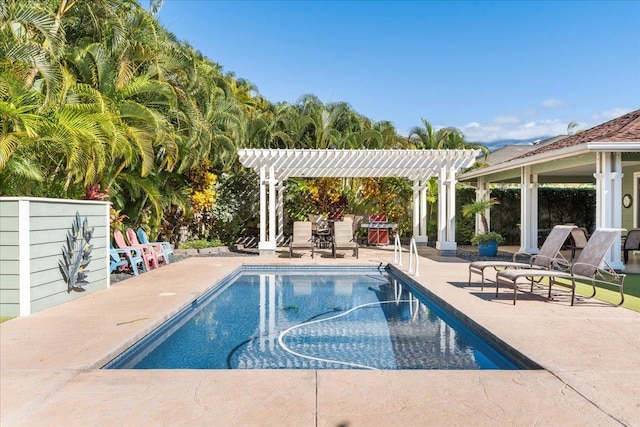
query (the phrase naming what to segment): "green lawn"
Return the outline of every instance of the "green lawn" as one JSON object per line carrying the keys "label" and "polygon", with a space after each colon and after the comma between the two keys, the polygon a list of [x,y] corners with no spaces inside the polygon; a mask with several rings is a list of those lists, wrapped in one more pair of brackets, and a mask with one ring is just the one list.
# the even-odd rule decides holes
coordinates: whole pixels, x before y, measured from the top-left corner
{"label": "green lawn", "polygon": [[[622,306],[629,309],[640,312],[640,274],[627,274],[624,283],[624,288],[625,300]],[[619,291],[613,288],[609,289],[605,289],[604,287],[597,287],[597,290],[595,298],[596,299],[614,304],[618,304],[620,298]],[[591,295],[592,289],[590,285],[578,284],[575,293],[586,296]]]}

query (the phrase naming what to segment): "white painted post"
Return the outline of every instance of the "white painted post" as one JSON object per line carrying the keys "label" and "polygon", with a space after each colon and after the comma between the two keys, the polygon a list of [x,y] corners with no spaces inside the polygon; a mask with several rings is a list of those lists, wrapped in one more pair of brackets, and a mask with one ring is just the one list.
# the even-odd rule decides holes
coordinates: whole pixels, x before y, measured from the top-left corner
{"label": "white painted post", "polygon": [[[479,177],[477,182],[476,195],[476,201],[478,202],[484,200],[489,197],[489,192],[486,184],[483,177]],[[479,233],[483,232],[481,217],[478,213],[475,218],[475,234],[479,234]],[[488,223],[490,220],[489,209],[484,213]]]}
{"label": "white painted post", "polygon": [[455,169],[453,165],[449,165],[449,173],[447,185],[448,185],[448,204],[447,206],[448,210],[447,215],[448,219],[447,248],[448,251],[457,251],[457,246],[455,234],[456,230],[455,231],[456,197],[456,186]]}
{"label": "white painted post", "polygon": [[19,316],[27,316],[31,314],[31,295],[30,288],[31,280],[30,257],[30,200],[18,200],[18,235],[19,241],[18,245],[19,259]]}
{"label": "white painted post", "polygon": [[[604,153],[598,152],[596,155],[596,172],[594,176],[596,179],[596,228],[620,228],[621,224],[621,201],[622,183],[621,160],[618,154],[614,153]],[[620,241],[619,238],[609,250],[605,259],[613,268],[623,268],[621,257]]]}
{"label": "white painted post", "polygon": [[277,225],[278,223],[277,232],[277,242],[281,242],[284,241],[284,211],[283,209],[284,199],[283,195],[284,191],[284,186],[282,181],[278,181],[277,188],[277,208],[276,206],[277,214]]}
{"label": "white painted post", "polygon": [[420,186],[420,228],[419,239],[417,239],[417,242],[426,244],[428,242],[427,223],[427,191],[426,180],[422,180]]}
{"label": "white painted post", "polygon": [[520,250],[526,252],[534,254],[538,252],[538,212],[537,193],[538,189],[537,178],[537,174],[531,174],[531,166],[525,166],[521,168],[521,228],[520,232],[521,236],[521,245]]}
{"label": "white painted post", "polygon": [[269,223],[268,227],[269,231],[269,245],[274,251],[276,247],[276,229],[277,225],[276,220],[276,186],[275,169],[272,164],[269,169],[269,179],[268,177],[269,185]]}
{"label": "white painted post", "polygon": [[266,211],[267,202],[266,200],[267,196],[266,191],[266,167],[262,166],[259,173],[260,189],[260,230],[259,237],[260,235],[259,247],[262,248],[266,243],[267,212]]}
{"label": "white painted post", "polygon": [[419,196],[420,180],[414,180],[413,183],[413,219],[412,217],[413,223],[413,237],[415,238],[420,235],[420,200]]}
{"label": "white painted post", "polygon": [[446,209],[447,205],[446,178],[446,168],[442,166],[439,174],[438,183],[438,234],[437,239],[439,243],[446,241]]}

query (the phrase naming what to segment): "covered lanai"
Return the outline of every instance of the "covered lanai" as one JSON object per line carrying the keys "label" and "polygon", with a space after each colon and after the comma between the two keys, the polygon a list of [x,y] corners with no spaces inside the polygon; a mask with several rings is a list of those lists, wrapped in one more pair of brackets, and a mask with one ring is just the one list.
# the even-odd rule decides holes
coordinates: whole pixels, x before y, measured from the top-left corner
{"label": "covered lanai", "polygon": [[357,150],[335,149],[241,149],[238,154],[241,164],[255,170],[259,177],[260,189],[260,224],[259,249],[261,254],[276,252],[277,242],[284,238],[284,218],[283,201],[284,181],[292,177],[309,178],[329,177],[334,178],[356,178],[401,177],[413,181],[413,236],[418,244],[427,244],[427,227],[426,182],[433,177],[438,177],[438,232],[436,246],[442,255],[455,255],[457,247],[455,239],[455,194],[456,174],[461,170],[471,166],[479,154],[479,150]]}

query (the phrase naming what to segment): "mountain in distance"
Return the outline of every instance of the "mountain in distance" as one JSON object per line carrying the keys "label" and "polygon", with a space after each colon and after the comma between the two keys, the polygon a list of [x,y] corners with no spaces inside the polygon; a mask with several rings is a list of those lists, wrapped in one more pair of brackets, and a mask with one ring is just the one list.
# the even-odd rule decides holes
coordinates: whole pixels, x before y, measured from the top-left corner
{"label": "mountain in distance", "polygon": [[539,137],[527,139],[504,139],[498,140],[482,143],[488,147],[490,151],[494,151],[507,145],[532,145],[538,142],[544,141],[553,137],[547,136],[542,136],[544,137]]}

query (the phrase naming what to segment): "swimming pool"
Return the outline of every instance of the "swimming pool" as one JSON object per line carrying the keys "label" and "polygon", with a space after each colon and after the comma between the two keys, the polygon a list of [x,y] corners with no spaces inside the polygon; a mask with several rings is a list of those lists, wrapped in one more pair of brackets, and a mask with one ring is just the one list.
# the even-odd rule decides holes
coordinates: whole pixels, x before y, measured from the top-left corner
{"label": "swimming pool", "polygon": [[453,316],[389,268],[361,267],[332,268],[322,267],[243,267],[240,271],[227,278],[138,343],[105,366],[109,369],[428,369],[523,369],[522,365],[488,343]]}

